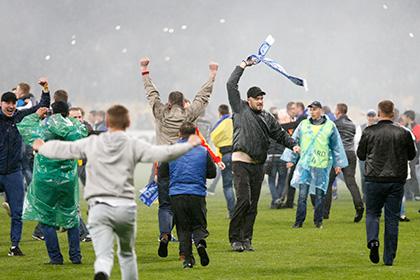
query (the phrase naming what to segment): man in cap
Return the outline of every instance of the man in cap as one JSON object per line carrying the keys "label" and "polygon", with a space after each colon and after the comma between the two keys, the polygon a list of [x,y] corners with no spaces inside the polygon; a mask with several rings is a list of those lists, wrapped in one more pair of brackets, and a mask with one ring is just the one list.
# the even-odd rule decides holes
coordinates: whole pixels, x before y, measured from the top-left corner
{"label": "man in cap", "polygon": [[322,114],[322,106],[320,102],[314,101],[309,106],[310,117],[302,121],[294,132],[292,136],[302,149],[300,157],[296,154],[287,149],[283,154],[282,159],[288,162],[288,168],[296,166],[290,186],[299,189],[298,204],[296,214],[296,219],[293,228],[301,228],[306,218],[306,206],[308,193],[315,195],[314,223],[317,228],[322,228],[324,199],[327,191],[330,171],[333,167],[336,174],[340,173],[342,168],[346,167],[348,164],[344,148],[338,130],[332,121]]}
{"label": "man in cap", "polygon": [[253,228],[257,213],[257,206],[261,190],[261,186],[264,176],[263,169],[263,165],[266,159],[268,148],[270,144],[270,138],[291,149],[295,152],[299,152],[300,148],[296,143],[280,125],[273,115],[263,110],[263,101],[265,93],[260,88],[255,86],[250,88],[247,92],[247,100],[241,100],[240,93],[238,89],[238,82],[244,71],[244,69],[256,63],[251,59],[247,59],[234,69],[227,83],[228,98],[233,112],[233,121],[234,129],[233,133],[232,162],[233,178],[237,202],[235,206],[233,215],[230,222],[229,231],[229,239],[233,250],[238,252],[247,251],[254,251],[252,246]]}
{"label": "man in cap", "polygon": [[39,83],[43,88],[41,99],[39,104],[31,108],[17,111],[16,106],[17,99],[15,94],[11,92],[4,93],[1,98],[0,127],[0,184],[4,190],[11,210],[11,247],[8,256],[22,256],[23,254],[19,247],[22,231],[22,212],[24,196],[24,190],[22,169],[21,165],[22,155],[22,138],[17,129],[16,124],[20,122],[24,117],[35,112],[42,107],[49,107],[50,103],[50,96],[48,88],[48,84],[45,79],[41,79]]}

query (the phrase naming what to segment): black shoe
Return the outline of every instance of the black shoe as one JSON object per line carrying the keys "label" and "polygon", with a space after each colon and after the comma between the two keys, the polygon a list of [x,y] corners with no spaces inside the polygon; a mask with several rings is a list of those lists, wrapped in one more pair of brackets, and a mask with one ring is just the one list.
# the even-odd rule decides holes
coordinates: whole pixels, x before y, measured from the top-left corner
{"label": "black shoe", "polygon": [[233,251],[239,252],[243,252],[244,250],[242,243],[240,242],[234,241],[236,242],[232,242],[231,245]]}
{"label": "black shoe", "polygon": [[80,242],[91,242],[92,240],[89,234],[88,235],[82,236],[80,238]]}
{"label": "black shoe", "polygon": [[22,252],[18,246],[12,246],[9,251],[8,254],[8,256],[24,256],[23,252]]}
{"label": "black shoe", "polygon": [[163,258],[168,256],[168,249],[169,235],[167,234],[163,234],[160,240],[158,251],[158,255]]}
{"label": "black shoe", "polygon": [[185,269],[189,269],[193,268],[194,265],[189,261],[184,261],[183,264],[183,268]]}
{"label": "black shoe", "polygon": [[33,233],[32,236],[33,239],[40,241],[44,241],[45,239],[46,238],[42,235],[35,233]]}
{"label": "black shoe", "polygon": [[399,221],[402,222],[409,222],[410,220],[408,217],[404,216],[400,216]]}
{"label": "black shoe", "polygon": [[319,229],[322,229],[323,227],[323,226],[322,222],[318,222],[320,223],[315,223],[315,227]]}
{"label": "black shoe", "polygon": [[196,246],[198,254],[199,254],[200,258],[200,262],[202,266],[207,266],[209,263],[209,257],[206,251],[206,241],[204,240],[200,240],[197,246]]}
{"label": "black shoe", "polygon": [[326,220],[324,219],[329,219],[329,215],[323,215],[323,219]]}
{"label": "black shoe", "polygon": [[363,217],[364,209],[365,208],[360,208],[356,209],[356,214],[354,218],[354,222],[357,223],[361,221]]}
{"label": "black shoe", "polygon": [[99,272],[95,274],[94,279],[95,280],[108,280],[109,278],[107,274],[103,272]]}
{"label": "black shoe", "polygon": [[291,227],[294,228],[302,228],[303,225],[300,223],[296,223]]}
{"label": "black shoe", "polygon": [[369,255],[371,262],[376,264],[379,263],[379,241],[378,241],[374,240],[376,241],[371,241],[368,246],[368,247],[370,250],[370,255]]}

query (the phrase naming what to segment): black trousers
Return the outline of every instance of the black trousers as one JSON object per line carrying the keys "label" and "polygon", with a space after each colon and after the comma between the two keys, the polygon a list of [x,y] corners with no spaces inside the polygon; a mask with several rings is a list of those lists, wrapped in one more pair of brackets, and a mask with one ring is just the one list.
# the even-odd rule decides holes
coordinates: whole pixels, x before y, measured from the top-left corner
{"label": "black trousers", "polygon": [[172,209],[176,226],[177,233],[179,240],[180,254],[183,254],[186,258],[190,258],[192,255],[192,238],[195,244],[197,244],[208,236],[206,214],[207,210],[205,197],[193,195],[176,195],[170,197]]}
{"label": "black trousers", "polygon": [[252,164],[235,161],[232,162],[233,178],[236,196],[236,203],[233,215],[230,222],[229,231],[229,239],[231,243],[236,242],[251,241],[253,236],[253,227],[256,219],[258,202],[260,195],[262,182],[264,178],[263,168],[263,164]]}
{"label": "black trousers", "polygon": [[[346,151],[346,154],[349,164],[348,166],[342,169],[343,174],[345,183],[347,187],[351,194],[353,201],[355,209],[359,209],[364,208],[364,205],[361,196],[360,191],[355,179],[355,172],[357,160],[356,155],[354,151]],[[325,199],[324,210],[324,217],[329,216],[332,200],[332,186],[334,181],[336,177],[335,170],[331,169],[327,194]]]}

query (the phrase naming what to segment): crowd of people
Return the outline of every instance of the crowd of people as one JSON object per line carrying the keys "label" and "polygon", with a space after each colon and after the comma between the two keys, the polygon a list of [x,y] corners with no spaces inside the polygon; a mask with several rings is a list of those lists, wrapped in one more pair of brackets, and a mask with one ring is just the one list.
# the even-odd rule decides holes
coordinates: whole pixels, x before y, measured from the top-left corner
{"label": "crowd of people", "polygon": [[[227,96],[230,104],[220,104],[218,108],[219,119],[213,125],[202,117],[209,103],[219,64],[212,62],[209,66],[209,77],[190,102],[180,91],[171,91],[166,102],[162,101],[158,90],[152,81],[148,58],[141,58],[140,68],[147,100],[155,119],[156,145],[130,137],[125,133],[131,122],[129,112],[123,105],[114,105],[106,111],[91,111],[85,121],[85,111],[80,107],[70,106],[66,90],[55,91],[51,105],[48,81],[43,78],[38,81],[43,93],[38,104],[27,83],[21,83],[1,96],[0,128],[0,186],[4,199],[2,205],[9,213],[11,220],[9,256],[24,256],[19,245],[22,233],[22,220],[33,220],[39,223],[32,235],[34,239],[45,241],[50,265],[60,265],[64,263],[57,236],[56,230],[67,231],[70,261],[74,264],[82,263],[81,241],[92,241],[96,257],[94,279],[109,279],[113,264],[113,243],[116,235],[122,279],[138,279],[137,262],[135,250],[137,209],[133,176],[137,162],[155,162],[152,179],[158,184],[159,257],[168,257],[168,245],[174,238],[172,232],[175,227],[179,241],[179,257],[184,268],[193,268],[196,262],[193,251],[194,244],[203,267],[210,263],[206,240],[208,236],[206,198],[207,194],[207,179],[221,177],[230,222],[227,231],[231,249],[236,252],[255,251],[253,232],[263,180],[267,175],[272,209],[295,208],[295,191],[299,190],[295,220],[291,227],[297,230],[303,227],[306,216],[308,194],[314,209],[314,227],[323,229],[323,219],[333,219],[332,204],[338,178],[343,180],[352,197],[355,213],[353,221],[358,224],[366,213],[367,244],[372,262],[379,263],[379,217],[385,208],[384,265],[392,265],[396,256],[399,221],[409,222],[404,205],[405,200],[420,200],[418,177],[420,130],[414,111],[409,110],[400,115],[390,100],[379,101],[377,110],[370,110],[366,113],[367,123],[358,126],[348,117],[348,104],[337,103],[333,111],[315,100],[307,106],[300,102],[289,102],[284,110],[273,107],[268,111],[264,110],[264,98],[268,93],[256,86],[249,88],[243,100],[237,85],[245,71],[257,62],[249,57],[236,66],[227,82]],[[89,206],[87,227],[81,217],[79,203],[79,178],[84,188],[84,196]],[[355,176],[357,164],[361,175],[360,188]]]}

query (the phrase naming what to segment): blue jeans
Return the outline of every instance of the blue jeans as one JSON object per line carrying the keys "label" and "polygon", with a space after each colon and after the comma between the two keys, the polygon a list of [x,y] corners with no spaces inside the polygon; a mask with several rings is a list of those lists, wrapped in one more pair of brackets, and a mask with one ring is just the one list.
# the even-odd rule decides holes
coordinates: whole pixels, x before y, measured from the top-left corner
{"label": "blue jeans", "polygon": [[[298,204],[296,214],[296,219],[295,224],[301,224],[305,221],[306,215],[307,202],[307,198],[309,190],[309,185],[303,184],[299,186],[299,191]],[[320,224],[323,220],[323,206],[325,198],[325,193],[323,190],[316,188],[315,198],[314,221],[315,224]]]}
{"label": "blue jeans", "polygon": [[383,183],[366,181],[366,227],[368,247],[371,241],[379,241],[379,226],[382,208],[385,208],[384,251],[383,259],[385,264],[392,264],[396,254],[398,239],[398,230],[402,199],[404,192],[404,183]]}
{"label": "blue jeans", "polygon": [[273,159],[268,159],[268,161],[273,161],[271,162],[272,166],[271,171],[268,175],[268,183],[272,199],[271,205],[273,206],[275,205],[275,201],[281,198],[284,191],[287,172],[286,163],[279,158],[281,157],[276,157]]}
{"label": "blue jeans", "polygon": [[22,215],[24,196],[24,188],[22,171],[19,170],[13,173],[5,175],[0,175],[0,185],[2,185],[5,192],[7,201],[9,204],[11,212],[11,226],[10,235],[12,246],[18,246],[21,239],[22,231]]}
{"label": "blue jeans", "polygon": [[222,160],[226,167],[222,172],[223,191],[227,204],[228,211],[229,213],[229,217],[232,218],[235,206],[235,195],[233,190],[233,186],[232,182],[233,178],[232,171],[232,155],[231,153],[227,153],[222,156]]}
{"label": "blue jeans", "polygon": [[173,226],[173,212],[171,208],[171,205],[169,193],[169,177],[163,176],[161,170],[164,170],[161,166],[169,163],[159,163],[158,172],[158,199],[159,203],[158,216],[160,234],[160,238],[162,238],[163,234],[170,234],[172,230]]}
{"label": "blue jeans", "polygon": [[[44,233],[46,246],[51,263],[63,263],[63,257],[61,253],[57,236],[56,228],[45,224],[41,224],[41,228],[43,233]],[[70,259],[73,263],[77,263],[81,261],[80,245],[79,234],[79,227],[74,227],[76,228],[71,228],[67,230],[68,239],[69,247],[69,255]]]}

